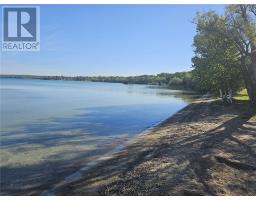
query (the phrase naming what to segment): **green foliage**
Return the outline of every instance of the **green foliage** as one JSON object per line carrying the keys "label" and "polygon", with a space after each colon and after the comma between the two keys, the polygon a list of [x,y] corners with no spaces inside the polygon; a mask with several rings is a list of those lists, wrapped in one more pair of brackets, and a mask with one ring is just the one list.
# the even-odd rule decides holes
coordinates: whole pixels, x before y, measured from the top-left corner
{"label": "green foliage", "polygon": [[239,53],[241,64],[240,69],[241,67],[241,73],[243,74],[243,78],[248,94],[251,103],[256,105],[256,5],[240,4],[242,5],[231,5],[227,6],[226,12],[225,17],[226,15],[226,36],[232,39]]}
{"label": "green foliage", "polygon": [[194,69],[193,72],[193,78],[196,83],[196,89],[202,92],[207,92],[209,91],[217,94],[220,89],[226,94],[232,90],[234,93],[238,91],[243,87],[247,89],[249,98],[252,103],[256,104],[256,24],[256,5],[230,5],[226,7],[226,11],[224,15],[218,15],[212,11],[204,13],[199,13],[195,19],[195,23],[197,24],[197,33],[194,39],[195,55],[192,59]]}
{"label": "green foliage", "polygon": [[250,53],[252,51],[251,47],[256,45],[256,5],[250,5],[246,4],[242,5],[238,5],[234,4],[235,5],[230,5],[226,7],[226,30],[228,35],[232,38],[240,52],[242,54]]}
{"label": "green foliage", "polygon": [[191,89],[194,87],[192,79],[192,72],[178,72],[173,74],[169,73],[161,73],[156,75],[152,75],[130,76],[126,77],[118,76],[92,76],[94,77],[86,76],[77,76],[73,77],[59,76],[42,76],[20,75],[4,75],[0,76],[0,77],[15,78],[31,78],[35,79],[52,80],[67,80],[82,81],[103,82],[119,83],[128,84],[140,84],[159,85],[159,86],[171,88],[176,89]]}
{"label": "green foliage", "polygon": [[168,85],[179,85],[184,81],[182,79],[178,77],[175,77],[169,81]]}
{"label": "green foliage", "polygon": [[[189,72],[178,72],[173,74],[169,73],[162,73],[155,75],[130,76],[126,77],[118,76],[78,76],[74,77],[54,76],[17,76],[20,78],[32,78],[43,79],[66,80],[105,82],[131,84],[146,84],[157,85],[174,89],[183,89],[196,90],[202,93],[210,92],[215,94],[219,94],[219,90],[226,94],[231,91],[234,93],[238,92],[242,88],[246,87],[251,100],[256,104],[256,16],[256,5],[228,5],[225,15],[219,15],[212,11],[204,13],[198,13],[194,21],[197,25],[196,34],[194,38],[194,51],[195,55],[192,59],[193,66],[193,70]],[[236,98],[242,98],[241,96]]]}
{"label": "green foliage", "polygon": [[193,78],[196,83],[196,89],[202,92],[210,92],[218,94],[220,89],[224,92],[228,92],[230,90],[237,91],[241,88],[243,84],[239,67],[239,60],[237,54],[237,50],[232,40],[228,38],[223,34],[225,30],[225,18],[216,14],[212,11],[205,13],[198,13],[195,19],[195,23],[197,24],[197,33],[194,38],[195,55],[192,59],[193,67],[194,67],[193,74]]}

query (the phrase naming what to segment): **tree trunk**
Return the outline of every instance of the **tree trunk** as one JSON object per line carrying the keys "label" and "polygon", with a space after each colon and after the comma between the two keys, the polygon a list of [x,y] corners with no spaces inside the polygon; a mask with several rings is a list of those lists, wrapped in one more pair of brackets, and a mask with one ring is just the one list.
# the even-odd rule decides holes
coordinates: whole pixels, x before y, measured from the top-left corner
{"label": "tree trunk", "polygon": [[[245,51],[250,61],[248,65],[245,60],[245,56],[242,56],[241,65],[242,70],[246,87],[250,101],[252,104],[256,105],[256,51],[255,36],[251,37],[251,35],[248,35],[243,29],[243,32],[248,39],[249,41],[250,47],[249,49],[246,45]],[[241,23],[241,27],[243,27],[248,30],[251,30],[247,28],[251,26],[249,16],[251,11],[248,9],[248,5],[238,5],[240,6],[241,16],[243,20],[243,26]],[[251,52],[248,50],[251,49]],[[243,38],[243,36],[240,37]]]}
{"label": "tree trunk", "polygon": [[247,89],[250,100],[253,104],[256,104],[256,48],[251,54],[251,63],[252,64],[248,65],[248,75],[249,83],[250,85],[248,89]]}
{"label": "tree trunk", "polygon": [[244,57],[241,58],[241,69],[243,77],[245,84],[245,86],[247,90],[250,101],[252,104],[256,104],[256,61],[256,57],[254,58],[252,58],[253,56],[252,54],[251,59],[251,61],[252,61],[250,65],[246,65],[246,58]]}

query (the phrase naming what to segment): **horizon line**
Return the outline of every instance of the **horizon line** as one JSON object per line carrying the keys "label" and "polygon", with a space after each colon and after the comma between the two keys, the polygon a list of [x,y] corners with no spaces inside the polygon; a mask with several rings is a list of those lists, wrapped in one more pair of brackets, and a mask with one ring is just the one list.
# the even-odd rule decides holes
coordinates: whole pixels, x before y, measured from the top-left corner
{"label": "horizon line", "polygon": [[155,76],[161,74],[171,74],[187,72],[191,72],[193,70],[183,70],[185,71],[169,72],[162,72],[154,74],[147,74],[131,75],[46,75],[30,74],[4,74],[0,73],[0,76],[55,76],[72,77],[100,77],[98,76],[105,77],[118,77],[116,76],[123,77],[140,76],[145,76],[143,75],[151,76]]}

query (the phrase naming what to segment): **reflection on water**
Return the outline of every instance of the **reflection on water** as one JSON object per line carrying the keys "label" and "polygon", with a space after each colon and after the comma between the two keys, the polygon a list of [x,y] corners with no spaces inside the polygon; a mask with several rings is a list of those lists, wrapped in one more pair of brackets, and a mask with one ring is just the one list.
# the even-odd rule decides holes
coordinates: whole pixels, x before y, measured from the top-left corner
{"label": "reflection on water", "polygon": [[105,83],[100,83],[65,81],[28,80],[10,79],[1,79],[1,189],[2,195],[15,191],[38,187],[39,186],[49,187],[53,183],[99,156],[110,151],[119,145],[128,140],[133,136],[165,119],[186,105],[188,101],[175,91],[157,88],[150,88],[144,85],[129,85]]}

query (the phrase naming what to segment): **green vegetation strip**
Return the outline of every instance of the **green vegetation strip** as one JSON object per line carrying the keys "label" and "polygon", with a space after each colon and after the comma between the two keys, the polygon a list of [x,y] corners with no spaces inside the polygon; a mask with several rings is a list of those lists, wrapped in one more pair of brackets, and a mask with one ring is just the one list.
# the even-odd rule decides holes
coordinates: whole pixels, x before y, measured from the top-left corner
{"label": "green vegetation strip", "polygon": [[245,101],[249,100],[249,97],[246,89],[241,90],[235,97],[234,95],[234,99],[239,100],[245,100]]}

